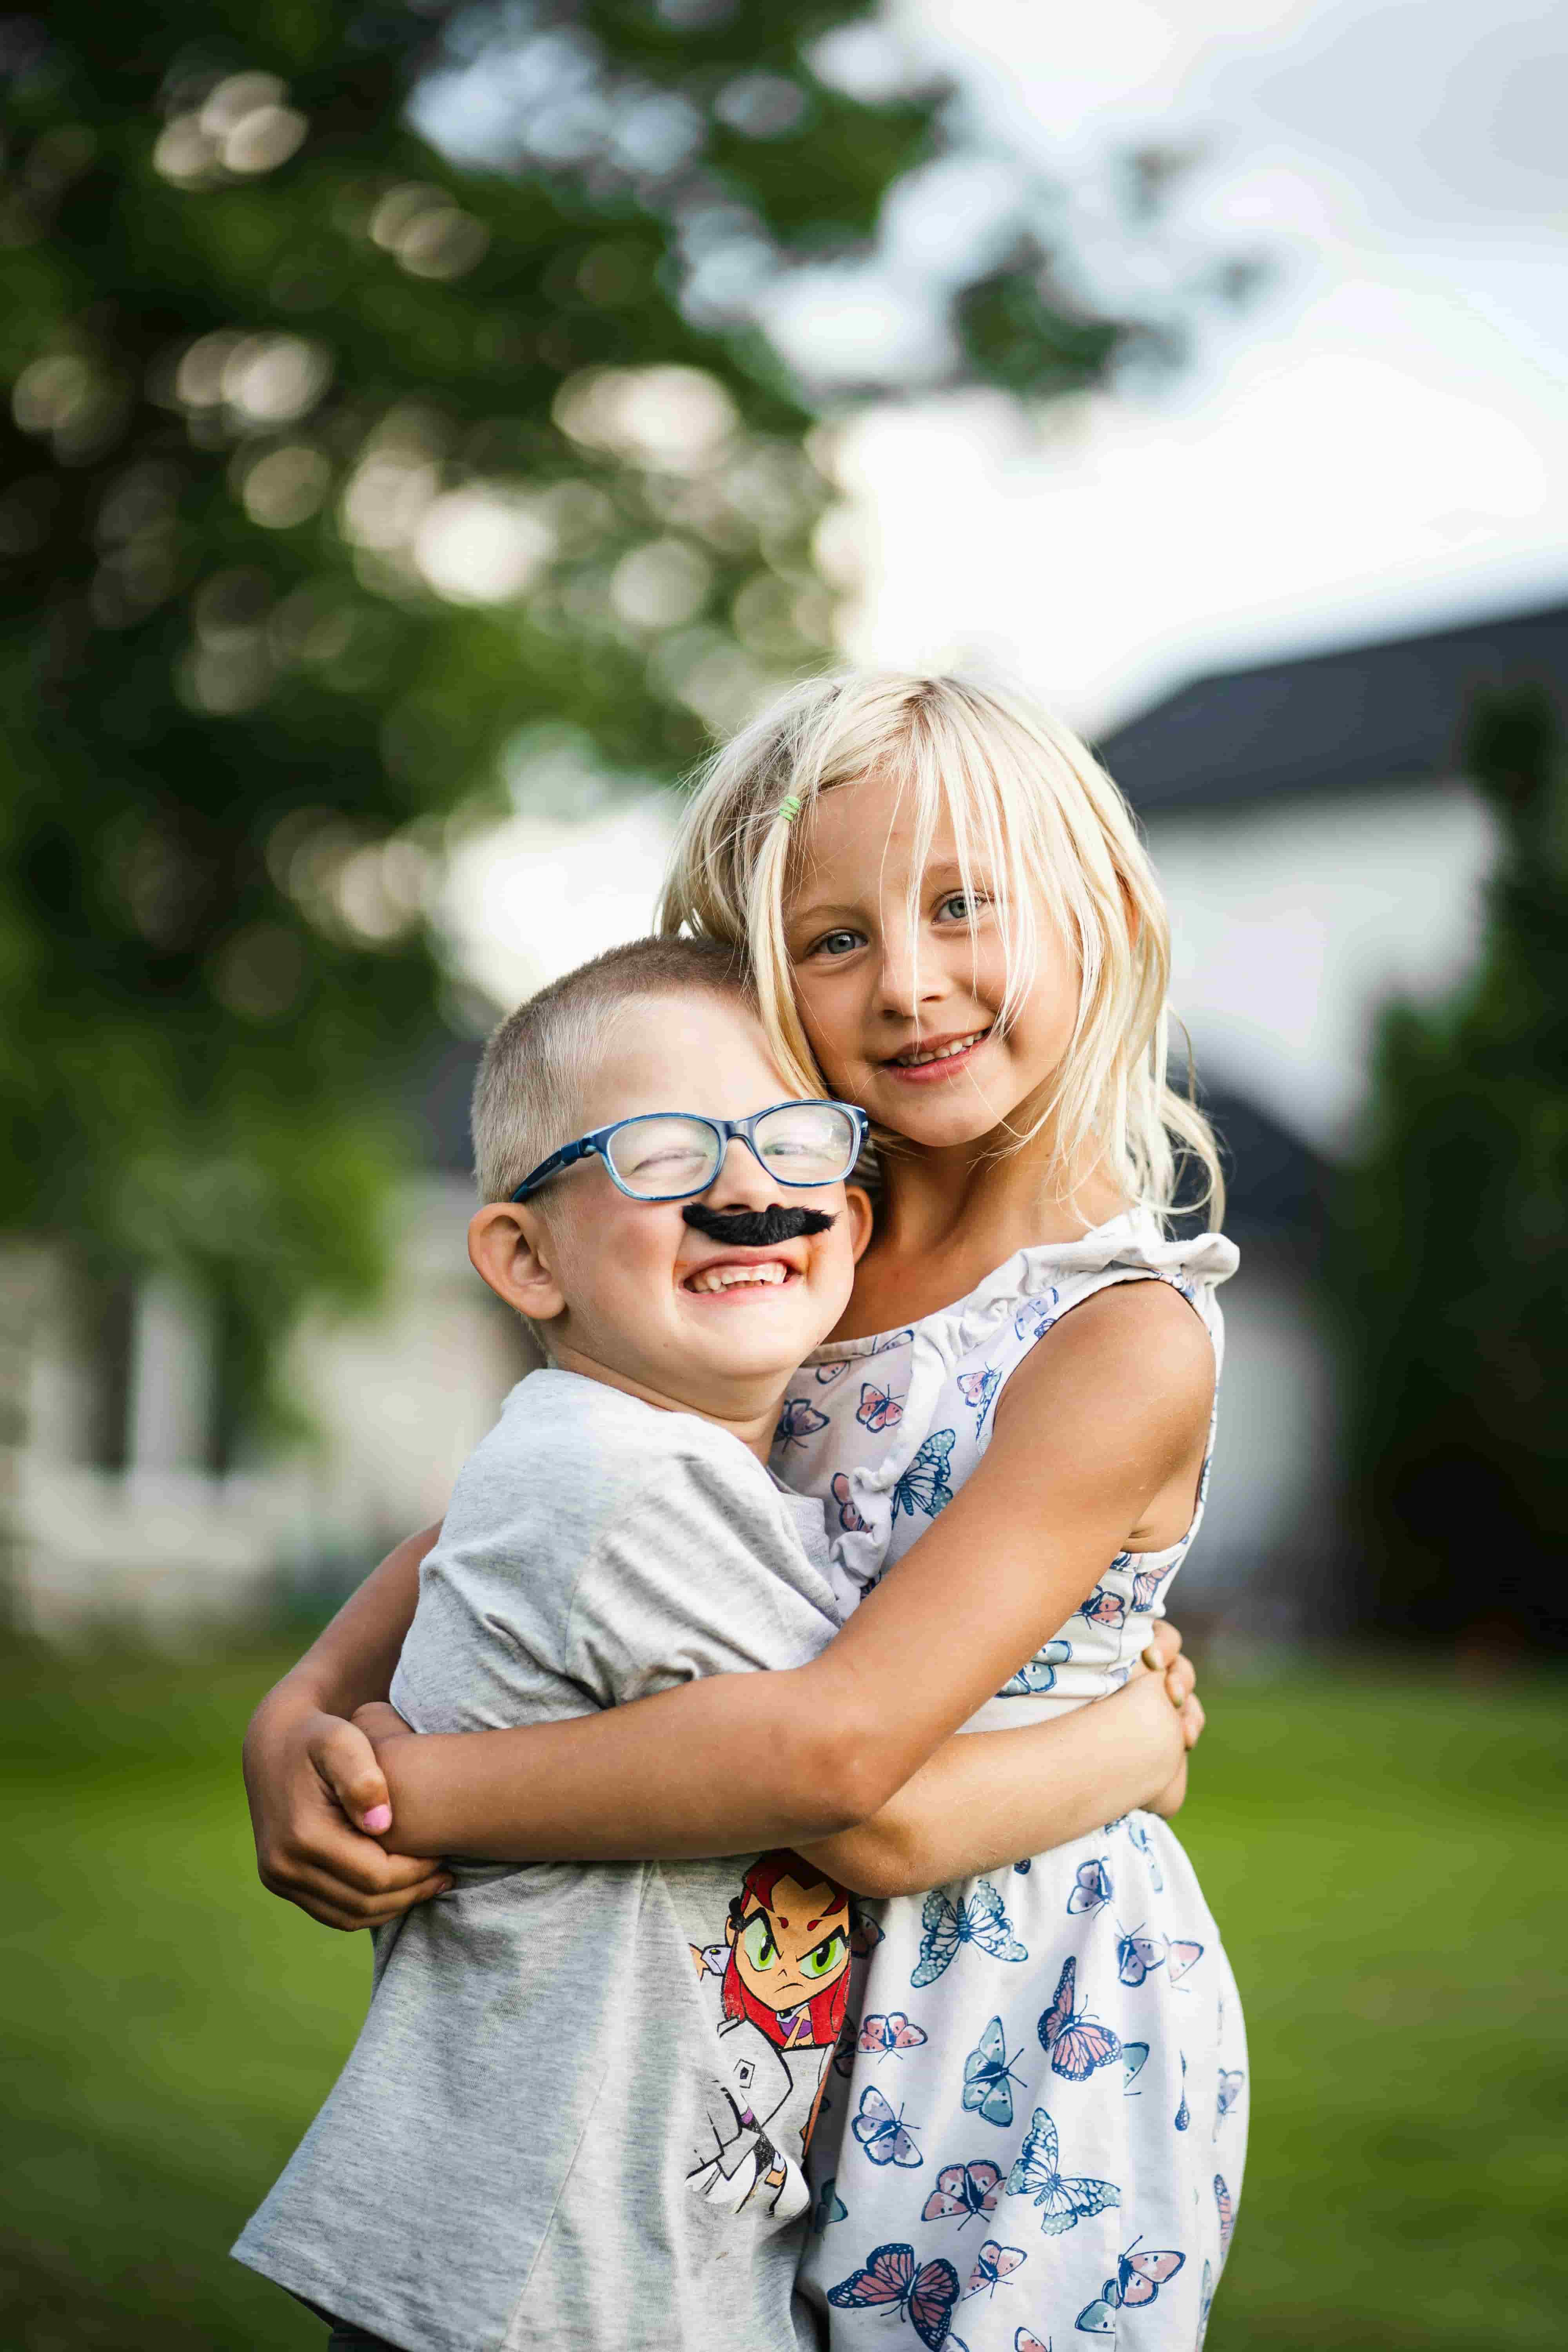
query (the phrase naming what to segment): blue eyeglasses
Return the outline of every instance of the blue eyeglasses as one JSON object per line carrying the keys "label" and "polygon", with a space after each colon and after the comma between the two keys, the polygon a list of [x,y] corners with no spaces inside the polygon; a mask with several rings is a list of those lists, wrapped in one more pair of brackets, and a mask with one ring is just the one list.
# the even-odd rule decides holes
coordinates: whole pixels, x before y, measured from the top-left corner
{"label": "blue eyeglasses", "polygon": [[618,1121],[569,1142],[540,1163],[510,1196],[514,1202],[526,1201],[555,1173],[583,1159],[598,1155],[617,1188],[630,1198],[648,1202],[689,1199],[708,1190],[719,1176],[730,1139],[742,1139],[769,1176],[783,1185],[804,1189],[841,1181],[853,1171],[869,1121],[860,1107],[829,1100],[800,1100],[778,1104],[741,1120],[723,1120],[693,1114],[648,1114]]}

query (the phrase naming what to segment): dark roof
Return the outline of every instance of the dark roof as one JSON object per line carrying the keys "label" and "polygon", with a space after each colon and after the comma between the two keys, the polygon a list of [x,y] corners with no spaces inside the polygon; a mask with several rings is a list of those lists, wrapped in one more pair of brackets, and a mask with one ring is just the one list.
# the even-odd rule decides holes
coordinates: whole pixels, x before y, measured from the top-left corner
{"label": "dark roof", "polygon": [[1468,710],[1479,689],[1543,685],[1568,715],[1568,604],[1521,614],[1197,678],[1109,735],[1098,748],[1106,766],[1135,807],[1143,814],[1245,803],[1277,794],[1356,789],[1458,773]]}
{"label": "dark roof", "polygon": [[[1217,1134],[1226,1187],[1226,1232],[1242,1244],[1258,1239],[1278,1239],[1299,1250],[1313,1251],[1321,1240],[1329,1188],[1333,1180],[1329,1165],[1310,1147],[1249,1098],[1228,1088],[1199,1086],[1199,1099]],[[1180,1087],[1185,1080],[1176,1072],[1172,1081]]]}

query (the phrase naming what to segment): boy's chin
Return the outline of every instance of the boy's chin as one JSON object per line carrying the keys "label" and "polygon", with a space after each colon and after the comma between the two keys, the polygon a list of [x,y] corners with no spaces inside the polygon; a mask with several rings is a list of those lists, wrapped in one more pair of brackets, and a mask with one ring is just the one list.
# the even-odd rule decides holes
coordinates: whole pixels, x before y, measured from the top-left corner
{"label": "boy's chin", "polygon": [[710,1328],[696,1335],[693,1349],[715,1377],[751,1383],[767,1380],[785,1384],[818,1342],[815,1328],[809,1334],[797,1328],[795,1318],[780,1318],[769,1331]]}

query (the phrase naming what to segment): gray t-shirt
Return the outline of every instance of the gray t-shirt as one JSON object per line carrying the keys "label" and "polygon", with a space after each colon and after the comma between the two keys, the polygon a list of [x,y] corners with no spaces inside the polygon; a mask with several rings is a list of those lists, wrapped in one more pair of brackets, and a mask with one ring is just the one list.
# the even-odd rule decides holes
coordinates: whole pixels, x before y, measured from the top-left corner
{"label": "gray t-shirt", "polygon": [[[752,2352],[794,2352],[815,2340],[791,2294],[805,2224],[804,2144],[844,2005],[848,1955],[830,1906],[793,1902],[799,1883],[749,1857],[726,1862],[458,1867],[456,1889],[377,1933],[373,2003],[357,2043],[326,2105],[235,2250],[238,2258],[317,2306],[418,2352],[672,2352],[731,2343]],[[578,1716],[709,1674],[805,1664],[833,1636],[840,1619],[820,1505],[788,1494],[735,1437],[698,1418],[660,1412],[605,1386],[551,1368],[523,1380],[460,1475],[392,1688],[393,1701],[420,1732],[450,1732]]]}

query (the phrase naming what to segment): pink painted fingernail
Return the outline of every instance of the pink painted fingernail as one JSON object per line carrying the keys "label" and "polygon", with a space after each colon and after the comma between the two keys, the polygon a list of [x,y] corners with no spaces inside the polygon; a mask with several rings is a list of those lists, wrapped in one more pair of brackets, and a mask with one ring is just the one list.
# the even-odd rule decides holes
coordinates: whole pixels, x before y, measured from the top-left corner
{"label": "pink painted fingernail", "polygon": [[366,1832],[372,1834],[381,1834],[390,1828],[393,1817],[392,1809],[389,1804],[383,1803],[368,1810],[363,1816],[363,1826]]}

